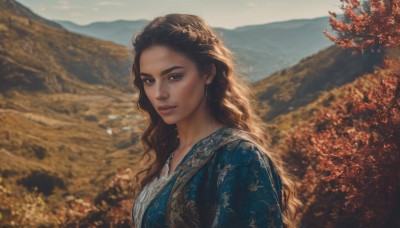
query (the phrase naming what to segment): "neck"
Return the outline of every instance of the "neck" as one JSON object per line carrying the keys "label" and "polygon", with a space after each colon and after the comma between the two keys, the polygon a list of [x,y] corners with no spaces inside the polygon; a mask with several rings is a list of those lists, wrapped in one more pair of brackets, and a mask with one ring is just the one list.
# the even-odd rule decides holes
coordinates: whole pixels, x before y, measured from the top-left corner
{"label": "neck", "polygon": [[195,115],[191,117],[184,121],[177,123],[177,128],[179,136],[180,141],[179,143],[178,150],[184,148],[191,147],[197,142],[203,138],[209,135],[224,126],[221,123],[217,122],[205,108],[200,108],[195,114]]}

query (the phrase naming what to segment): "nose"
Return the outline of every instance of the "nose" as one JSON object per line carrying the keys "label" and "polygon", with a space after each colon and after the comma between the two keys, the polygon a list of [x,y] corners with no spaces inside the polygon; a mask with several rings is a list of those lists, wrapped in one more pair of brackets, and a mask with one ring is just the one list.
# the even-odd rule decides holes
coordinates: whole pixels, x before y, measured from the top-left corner
{"label": "nose", "polygon": [[169,96],[167,85],[164,84],[166,83],[160,82],[158,83],[156,83],[155,88],[155,92],[154,90],[155,95],[155,99],[160,100],[164,100],[168,98]]}

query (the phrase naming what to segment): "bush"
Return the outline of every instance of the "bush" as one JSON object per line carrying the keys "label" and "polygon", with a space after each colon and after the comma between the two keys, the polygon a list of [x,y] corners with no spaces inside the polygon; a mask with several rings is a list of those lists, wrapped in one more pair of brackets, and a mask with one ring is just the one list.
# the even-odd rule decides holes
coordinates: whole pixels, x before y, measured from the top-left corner
{"label": "bush", "polygon": [[297,173],[302,173],[301,177],[303,181],[300,187],[300,193],[305,203],[305,210],[302,223],[306,226],[362,226],[391,227],[400,226],[400,218],[396,215],[400,214],[400,140],[400,69],[400,60],[386,60],[384,69],[379,70],[374,74],[366,75],[356,81],[353,87],[348,88],[348,95],[343,99],[337,101],[333,107],[322,109],[308,125],[295,129],[287,140],[289,153],[300,159],[293,163]]}

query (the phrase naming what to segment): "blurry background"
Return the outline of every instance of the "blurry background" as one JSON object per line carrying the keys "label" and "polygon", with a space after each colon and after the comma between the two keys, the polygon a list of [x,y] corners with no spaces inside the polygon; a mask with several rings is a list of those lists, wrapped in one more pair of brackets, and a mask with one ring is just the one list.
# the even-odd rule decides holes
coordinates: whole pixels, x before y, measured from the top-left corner
{"label": "blurry background", "polygon": [[[363,204],[358,204],[352,191],[358,189],[351,184],[361,180],[340,179],[346,171],[335,169],[326,164],[342,164],[347,158],[341,152],[355,151],[371,142],[368,134],[374,135],[369,128],[358,129],[368,116],[351,116],[352,108],[344,105],[346,101],[355,107],[380,84],[372,74],[383,77],[397,73],[398,62],[383,62],[389,56],[398,58],[398,50],[352,54],[352,51],[336,47],[324,36],[323,31],[331,31],[328,11],[339,12],[340,0],[274,1],[247,1],[243,0],[219,1],[172,0],[146,1],[100,1],[0,0],[0,224],[7,226],[66,226],[130,227],[130,222],[132,176],[140,165],[139,157],[141,152],[140,133],[146,125],[146,117],[138,111],[135,104],[137,93],[130,83],[131,48],[130,43],[132,36],[154,17],[173,12],[188,13],[199,15],[215,28],[234,54],[239,74],[251,82],[260,104],[260,115],[271,125],[272,147],[284,154],[290,170],[299,180],[299,192],[305,206],[301,214],[301,223],[306,226],[326,225],[337,226],[360,226],[366,221],[387,221],[386,225],[398,224],[393,216],[399,211],[398,204],[385,204],[367,211],[361,210]],[[376,140],[392,142],[398,132],[378,134]],[[393,196],[399,197],[398,185],[394,185],[394,192],[386,193],[386,200]],[[335,159],[321,155],[321,151],[339,153]],[[386,91],[394,91],[393,82],[390,78]],[[367,102],[382,102],[379,98],[368,97]],[[353,144],[340,137],[354,140],[359,144]],[[389,113],[397,121],[398,113]],[[398,166],[394,165],[393,172],[398,172]],[[332,129],[344,131],[332,133]],[[323,150],[316,146],[328,146]],[[331,130],[327,136],[325,130]],[[376,186],[384,186],[379,182]]]}

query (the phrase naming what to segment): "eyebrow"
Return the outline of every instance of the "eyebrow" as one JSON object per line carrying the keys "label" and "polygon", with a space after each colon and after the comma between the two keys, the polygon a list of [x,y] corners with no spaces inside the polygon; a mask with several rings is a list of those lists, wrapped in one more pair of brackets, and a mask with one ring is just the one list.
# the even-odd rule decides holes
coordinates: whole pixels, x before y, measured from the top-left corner
{"label": "eyebrow", "polygon": [[[162,75],[168,74],[169,73],[173,71],[173,70],[185,68],[181,66],[173,66],[169,68],[162,71],[161,74]],[[149,74],[141,72],[140,75],[149,77],[153,77]]]}

